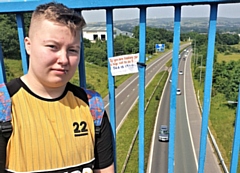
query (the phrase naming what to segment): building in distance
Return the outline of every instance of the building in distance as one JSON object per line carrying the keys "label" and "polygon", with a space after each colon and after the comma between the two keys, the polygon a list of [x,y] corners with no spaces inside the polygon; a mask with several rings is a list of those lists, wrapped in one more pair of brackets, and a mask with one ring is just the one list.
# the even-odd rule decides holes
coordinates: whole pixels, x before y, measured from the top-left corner
{"label": "building in distance", "polygon": [[[96,42],[94,41],[99,40],[106,41],[107,39],[107,32],[106,27],[101,26],[97,27],[93,26],[95,27],[87,27],[83,29],[83,38],[85,38],[91,41],[92,42]],[[133,33],[128,32],[126,31],[122,31],[115,27],[114,28],[114,38],[119,35],[123,35],[131,37],[133,36]]]}

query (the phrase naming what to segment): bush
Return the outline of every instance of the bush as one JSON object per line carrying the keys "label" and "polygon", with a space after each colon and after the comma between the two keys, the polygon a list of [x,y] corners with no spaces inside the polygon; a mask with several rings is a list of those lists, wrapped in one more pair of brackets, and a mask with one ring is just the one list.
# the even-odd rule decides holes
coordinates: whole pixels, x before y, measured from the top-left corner
{"label": "bush", "polygon": [[228,51],[227,51],[223,54],[226,55],[231,55],[232,53]]}

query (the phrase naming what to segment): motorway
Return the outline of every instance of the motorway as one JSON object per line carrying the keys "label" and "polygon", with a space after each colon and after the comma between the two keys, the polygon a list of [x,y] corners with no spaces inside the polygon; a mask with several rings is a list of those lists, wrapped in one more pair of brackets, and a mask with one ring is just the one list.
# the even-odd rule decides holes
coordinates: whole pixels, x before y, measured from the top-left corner
{"label": "motorway", "polygon": [[[174,170],[175,173],[197,173],[198,167],[198,159],[200,138],[201,122],[201,115],[198,106],[192,81],[192,77],[191,73],[190,64],[191,51],[189,51],[187,58],[183,60],[184,54],[179,63],[179,71],[182,70],[184,75],[179,75],[178,80],[178,86],[181,90],[182,94],[177,96],[176,122],[175,139],[175,147],[174,151],[175,155],[174,157],[175,161]],[[155,127],[155,132],[153,135],[152,146],[152,150],[149,158],[148,173],[164,173],[168,172],[168,142],[158,142],[158,131],[161,124],[169,124],[169,119],[170,91],[171,83],[167,82],[164,89],[163,96],[160,101],[158,113],[156,122]],[[218,163],[216,157],[209,141],[207,143],[207,153],[205,163],[205,173],[220,173],[222,172]]]}
{"label": "motorway", "polygon": [[[192,83],[190,67],[190,58],[186,58],[184,62],[182,57],[178,68],[184,71],[184,75],[179,75],[178,84],[182,91],[182,95],[177,97],[177,111],[175,143],[175,173],[193,173],[197,172],[197,160],[199,148],[201,121],[201,116],[197,104]],[[148,168],[148,173],[164,173],[168,172],[168,142],[158,142],[158,132],[161,124],[169,124],[169,117],[170,89],[171,83],[167,82],[161,100],[158,111],[158,119],[156,119],[155,130],[153,134],[152,146],[152,150],[150,154]],[[121,126],[132,107],[133,107],[138,99],[138,74],[134,74],[115,90],[116,108],[116,123],[117,131]],[[147,65],[145,85],[147,86],[155,76],[159,72],[167,69],[165,65],[168,60],[172,58],[172,52],[169,52]],[[205,173],[220,173],[221,171],[218,165],[216,157],[215,157],[208,141],[207,146],[207,155],[205,165]],[[108,95],[104,99],[106,112],[109,112]],[[190,105],[186,104],[190,102]]]}

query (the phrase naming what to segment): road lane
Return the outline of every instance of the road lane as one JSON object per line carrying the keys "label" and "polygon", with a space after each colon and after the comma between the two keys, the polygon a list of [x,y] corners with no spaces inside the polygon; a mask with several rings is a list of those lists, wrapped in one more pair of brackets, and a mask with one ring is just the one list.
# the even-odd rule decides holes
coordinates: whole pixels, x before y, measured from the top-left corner
{"label": "road lane", "polygon": [[[197,101],[196,94],[194,88],[192,79],[190,58],[187,58],[185,64],[186,62],[185,71],[185,87],[187,91],[186,93],[187,109],[190,127],[192,135],[193,143],[194,143],[195,151],[198,160],[200,146],[200,142],[201,122],[201,114]],[[219,164],[219,162],[212,146],[211,143],[208,137],[207,142],[206,154],[205,163],[205,167],[204,172],[207,173],[219,173],[223,172]]]}
{"label": "road lane", "polygon": [[190,132],[189,132],[185,106],[184,100],[184,96],[183,94],[179,96],[177,96],[177,103],[176,122],[176,127],[175,146],[175,173],[196,173],[197,171],[194,155],[193,150],[191,143],[191,139]]}
{"label": "road lane", "polygon": [[161,125],[168,125],[169,123],[169,110],[170,96],[169,98],[170,92],[170,83],[166,83],[163,91],[163,95],[159,105],[160,105],[158,111],[156,119],[156,123],[155,127],[156,127],[155,131],[153,134],[154,137],[153,138],[152,144],[153,144],[152,148],[153,148],[150,155],[149,162],[150,165],[147,167],[149,168],[148,172],[151,173],[167,173],[168,169],[167,167],[168,163],[168,142],[162,142],[158,141],[158,137],[159,129]]}

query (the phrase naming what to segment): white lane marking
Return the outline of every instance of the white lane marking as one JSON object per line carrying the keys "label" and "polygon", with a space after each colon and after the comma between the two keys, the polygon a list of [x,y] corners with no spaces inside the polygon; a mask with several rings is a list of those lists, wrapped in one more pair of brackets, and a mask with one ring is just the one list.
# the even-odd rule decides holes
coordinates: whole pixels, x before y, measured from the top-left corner
{"label": "white lane marking", "polygon": [[[186,95],[186,91],[185,93],[186,89],[185,76],[187,75],[184,75],[184,99],[186,110],[186,116],[187,120],[188,128],[190,134],[190,138],[193,151],[195,160],[195,162],[197,170],[198,170],[198,163],[196,155],[196,152],[193,141],[191,130],[188,115],[189,117],[188,112],[187,106]],[[189,55],[186,59],[184,67],[184,74],[186,74],[186,61],[188,61],[189,57]]]}

